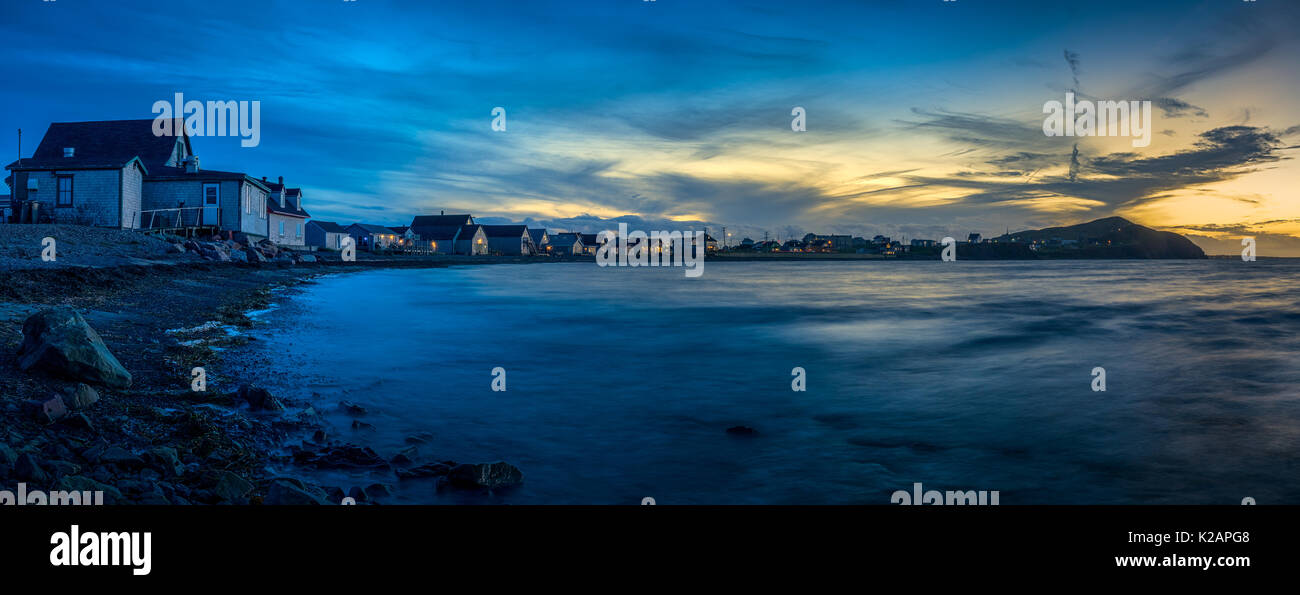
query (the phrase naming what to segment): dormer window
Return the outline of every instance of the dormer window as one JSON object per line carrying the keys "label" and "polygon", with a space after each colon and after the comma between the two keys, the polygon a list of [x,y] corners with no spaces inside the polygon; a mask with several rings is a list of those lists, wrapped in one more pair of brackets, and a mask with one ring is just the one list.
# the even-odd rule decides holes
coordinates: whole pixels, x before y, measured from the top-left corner
{"label": "dormer window", "polygon": [[75,151],[75,147],[67,147],[63,148],[63,158],[70,158],[74,157]]}

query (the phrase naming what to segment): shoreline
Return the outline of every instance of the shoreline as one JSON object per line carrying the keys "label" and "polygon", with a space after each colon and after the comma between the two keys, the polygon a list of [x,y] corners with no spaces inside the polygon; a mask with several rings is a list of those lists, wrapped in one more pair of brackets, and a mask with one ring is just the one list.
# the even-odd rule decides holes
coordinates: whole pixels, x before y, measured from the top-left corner
{"label": "shoreline", "polygon": [[[0,360],[0,408],[0,491],[24,483],[32,490],[70,488],[103,491],[108,504],[339,504],[347,487],[328,489],[269,471],[275,462],[286,462],[285,449],[290,449],[292,463],[385,466],[390,459],[353,444],[304,441],[302,449],[291,445],[291,439],[320,434],[322,415],[308,402],[278,398],[270,408],[252,406],[231,381],[275,373],[270,362],[233,374],[215,371],[207,376],[206,392],[191,391],[191,368],[213,365],[226,349],[236,349],[252,339],[240,331],[255,324],[248,314],[268,307],[278,289],[310,283],[320,275],[388,269],[421,269],[538,261],[519,258],[360,257],[356,262],[325,261],[293,265],[193,262],[13,269],[0,271]],[[31,404],[74,389],[78,382],[16,366],[23,322],[32,314],[53,306],[68,306],[80,312],[134,379],[129,389],[93,386],[100,399],[52,423],[41,423],[31,413]],[[373,484],[354,497],[363,502],[387,489]]]}

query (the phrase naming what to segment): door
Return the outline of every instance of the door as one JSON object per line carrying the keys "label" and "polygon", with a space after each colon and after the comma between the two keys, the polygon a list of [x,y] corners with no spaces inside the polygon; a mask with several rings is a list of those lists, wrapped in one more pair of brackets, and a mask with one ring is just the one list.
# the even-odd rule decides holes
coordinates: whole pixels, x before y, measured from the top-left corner
{"label": "door", "polygon": [[203,208],[201,209],[200,218],[198,225],[203,226],[219,225],[219,220],[220,188],[219,184],[203,184]]}

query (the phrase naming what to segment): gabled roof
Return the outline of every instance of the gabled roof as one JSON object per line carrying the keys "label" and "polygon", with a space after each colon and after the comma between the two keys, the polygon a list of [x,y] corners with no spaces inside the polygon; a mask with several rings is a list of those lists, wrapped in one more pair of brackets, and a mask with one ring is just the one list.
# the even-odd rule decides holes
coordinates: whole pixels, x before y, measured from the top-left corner
{"label": "gabled roof", "polygon": [[581,239],[581,234],[575,233],[560,233],[549,236],[551,239],[550,244],[554,246],[562,248],[571,246],[576,244],[585,246],[586,245]]}
{"label": "gabled roof", "polygon": [[529,232],[525,225],[483,225],[484,232],[488,237],[507,238],[521,238]]}
{"label": "gabled roof", "polygon": [[349,226],[349,230],[354,227],[360,230],[373,235],[390,235],[394,233],[393,230],[385,226],[361,223],[355,223]]}
{"label": "gabled roof", "polygon": [[457,226],[473,224],[473,220],[471,214],[460,214],[444,215],[435,215],[415,216],[410,227],[434,227]]}
{"label": "gabled roof", "polygon": [[543,238],[549,238],[549,235],[546,229],[542,228],[531,228],[527,230],[535,244],[540,244]]}
{"label": "gabled roof", "polygon": [[[176,140],[174,136],[155,136],[153,129],[154,119],[124,120],[51,123],[32,157],[21,159],[23,168],[44,169],[53,167],[72,169],[84,168],[123,167],[134,158],[139,158],[147,172],[153,173],[162,169],[173,156]],[[184,125],[179,125],[180,130],[188,151],[192,154],[189,137],[184,133]],[[64,157],[64,148],[74,148],[74,157]]]}
{"label": "gabled roof", "polygon": [[332,222],[316,220],[312,220],[307,223],[309,225],[316,225],[324,231],[328,233],[347,233],[347,230],[342,226],[336,223]]}
{"label": "gabled roof", "polygon": [[458,228],[460,232],[459,236],[457,238],[458,241],[467,241],[472,239],[475,234],[485,227],[485,226],[475,224],[473,225],[463,225]]}
{"label": "gabled roof", "polygon": [[406,231],[410,229],[410,226],[397,226],[393,227],[388,228],[400,235],[406,233]]}
{"label": "gabled roof", "polygon": [[447,241],[455,238],[457,233],[462,228],[459,226],[430,226],[426,227],[411,228],[420,236],[422,240],[439,241]]}
{"label": "gabled roof", "polygon": [[279,215],[303,218],[309,218],[310,216],[298,203],[298,201],[291,198],[286,198],[284,207],[280,207],[278,200],[270,199],[267,200],[267,208],[268,212]]}
{"label": "gabled roof", "polygon": [[266,189],[265,185],[259,180],[240,172],[234,172],[200,169],[192,174],[182,168],[162,168],[161,170],[152,172],[145,180],[146,182],[155,181],[238,181],[250,183],[261,188]]}

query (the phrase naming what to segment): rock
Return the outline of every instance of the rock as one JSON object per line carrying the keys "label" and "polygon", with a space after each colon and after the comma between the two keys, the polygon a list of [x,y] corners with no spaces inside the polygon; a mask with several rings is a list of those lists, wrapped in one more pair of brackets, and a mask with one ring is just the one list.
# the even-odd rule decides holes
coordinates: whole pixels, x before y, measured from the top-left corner
{"label": "rock", "polygon": [[301,262],[313,263],[317,262],[316,256],[312,255],[301,255],[299,258]]}
{"label": "rock", "polygon": [[16,462],[18,455],[8,444],[0,443],[0,465],[4,465],[11,468]]}
{"label": "rock", "polygon": [[81,475],[72,475],[62,477],[53,485],[56,490],[83,492],[102,492],[104,504],[112,504],[124,501],[123,495],[117,488]]}
{"label": "rock", "polygon": [[389,464],[369,447],[362,447],[351,444],[345,444],[326,448],[318,453],[302,450],[294,451],[294,459],[301,464],[310,465],[320,468],[384,468]]}
{"label": "rock", "polygon": [[431,433],[425,432],[422,432],[406,437],[404,441],[408,444],[423,444],[432,440],[433,436]]}
{"label": "rock", "polygon": [[251,409],[256,410],[271,410],[276,411],[283,410],[284,406],[265,389],[257,387],[252,387],[248,385],[242,385],[239,389],[238,398],[248,403]]}
{"label": "rock", "polygon": [[240,501],[255,487],[249,482],[233,472],[223,471],[219,473],[215,486],[212,489],[214,495],[218,498],[224,501]]}
{"label": "rock", "polygon": [[151,449],[146,453],[145,458],[146,462],[154,468],[159,470],[165,476],[178,476],[183,474],[185,469],[175,449],[171,447],[165,447],[159,446]]}
{"label": "rock", "polygon": [[69,308],[52,308],[36,313],[27,319],[23,327],[23,340],[18,353],[18,364],[23,371],[36,368],[85,382],[104,385],[116,388],[125,388],[130,386],[132,379],[130,374],[107,348],[98,334],[90,327],[79,313]]}
{"label": "rock", "polygon": [[368,410],[363,407],[351,402],[347,400],[340,401],[340,409],[349,414],[358,416],[367,414]]}
{"label": "rock", "polygon": [[319,488],[310,485],[296,479],[284,477],[273,479],[268,487],[264,503],[270,505],[324,505],[330,503],[324,491]]}
{"label": "rock", "polygon": [[355,486],[349,490],[348,495],[358,502],[368,502],[370,499],[365,489]]}
{"label": "rock", "polygon": [[173,243],[169,245],[168,250],[169,253],[184,254],[187,250],[186,245],[178,243]]}
{"label": "rock", "polygon": [[391,458],[389,462],[394,465],[409,465],[413,463],[412,459],[406,455],[402,453],[398,453]]}
{"label": "rock", "polygon": [[259,263],[264,263],[268,260],[262,252],[253,248],[249,248],[243,251],[248,262]]}
{"label": "rock", "polygon": [[245,263],[249,262],[248,252],[244,250],[234,250],[229,255],[231,262],[243,262]]}
{"label": "rock", "polygon": [[353,420],[351,426],[352,430],[368,430],[373,431],[377,429],[371,424],[357,420]]}
{"label": "rock", "polygon": [[320,445],[325,445],[329,442],[328,438],[328,434],[323,430],[316,430],[313,434],[311,440],[314,443]]}
{"label": "rock", "polygon": [[753,428],[745,426],[735,426],[727,429],[725,433],[732,435],[756,435],[758,432]]}
{"label": "rock", "polygon": [[366,487],[364,491],[369,499],[390,497],[393,494],[392,487],[386,484],[376,483]]}
{"label": "rock", "polygon": [[84,383],[79,383],[69,391],[65,403],[72,409],[77,410],[86,408],[93,404],[99,400],[99,394],[94,388]]}
{"label": "rock", "polygon": [[522,483],[523,479],[522,472],[514,466],[504,462],[494,462],[479,464],[461,464],[451,469],[447,476],[450,483],[453,487],[473,489],[477,488],[496,489],[510,487]]}
{"label": "rock", "polygon": [[44,485],[49,481],[50,477],[42,468],[35,457],[30,453],[23,453],[17,457],[14,467],[14,472],[17,478],[39,485]]}
{"label": "rock", "polygon": [[64,419],[63,423],[72,428],[83,429],[93,433],[97,431],[90,419],[83,413],[76,413]]}
{"label": "rock", "polygon": [[55,395],[44,401],[33,401],[29,403],[34,416],[38,422],[45,424],[50,424],[67,416],[68,412],[67,408],[61,396]]}
{"label": "rock", "polygon": [[453,467],[442,463],[430,463],[415,468],[404,470],[396,470],[397,477],[402,480],[444,476],[448,474]]}
{"label": "rock", "polygon": [[137,469],[145,466],[145,461],[140,457],[119,446],[109,446],[99,457],[98,463],[114,465],[126,469]]}
{"label": "rock", "polygon": [[60,460],[52,460],[46,462],[44,466],[46,470],[56,477],[60,477],[70,475],[77,475],[80,471],[80,466],[71,462]]}

